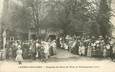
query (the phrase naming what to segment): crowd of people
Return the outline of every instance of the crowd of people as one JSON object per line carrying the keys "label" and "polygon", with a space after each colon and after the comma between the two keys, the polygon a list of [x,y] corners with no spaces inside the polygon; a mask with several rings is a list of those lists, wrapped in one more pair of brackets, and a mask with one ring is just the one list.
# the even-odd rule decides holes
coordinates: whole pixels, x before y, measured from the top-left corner
{"label": "crowd of people", "polygon": [[63,36],[56,36],[56,38],[54,39],[48,38],[50,39],[44,40],[38,39],[34,40],[30,40],[24,41],[18,40],[9,42],[8,41],[6,45],[7,53],[6,51],[7,55],[6,54],[7,58],[8,59],[14,59],[19,62],[20,65],[24,58],[25,59],[30,59],[34,60],[36,59],[40,59],[40,61],[45,62],[52,56],[57,54],[57,50],[58,48],[67,50],[68,51],[74,54],[82,56],[95,57],[101,57],[105,58],[109,57],[113,60],[115,56],[115,51],[114,44],[111,39],[112,38],[108,36],[105,38],[101,36],[95,37],[97,36],[81,35],[67,35]]}
{"label": "crowd of people", "polygon": [[19,40],[10,42],[8,42],[6,46],[7,51],[6,54],[7,52],[6,56],[8,56],[5,58],[9,59],[13,59],[19,62],[20,65],[23,60],[24,59],[30,59],[35,60],[36,59],[40,59],[40,61],[45,62],[47,61],[50,56],[56,55],[56,40],[52,40],[51,42],[51,40],[47,41],[43,40],[37,40],[39,39],[35,40],[23,41]]}

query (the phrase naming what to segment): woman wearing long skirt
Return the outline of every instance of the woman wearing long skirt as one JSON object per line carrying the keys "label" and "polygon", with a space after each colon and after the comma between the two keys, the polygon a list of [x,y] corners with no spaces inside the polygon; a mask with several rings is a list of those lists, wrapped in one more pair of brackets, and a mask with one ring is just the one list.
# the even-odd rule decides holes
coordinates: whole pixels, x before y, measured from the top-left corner
{"label": "woman wearing long skirt", "polygon": [[91,57],[91,54],[92,50],[91,46],[88,46],[87,52],[87,56]]}
{"label": "woman wearing long skirt", "polygon": [[103,56],[104,58],[108,55],[106,54],[107,52],[106,47],[104,47],[103,52]]}
{"label": "woman wearing long skirt", "polygon": [[56,47],[56,43],[54,39],[51,44],[51,46],[53,51],[53,55],[56,55],[56,51],[57,51]]}
{"label": "woman wearing long skirt", "polygon": [[10,60],[12,60],[13,57],[12,48],[9,48],[9,52],[8,55]]}
{"label": "woman wearing long skirt", "polygon": [[106,54],[107,52],[107,57],[111,56],[110,55],[110,44],[107,44],[106,47],[107,51]]}
{"label": "woman wearing long skirt", "polygon": [[84,56],[85,54],[85,47],[82,45],[80,45],[79,48],[79,55]]}
{"label": "woman wearing long skirt", "polygon": [[82,52],[83,57],[85,54],[85,46],[82,46],[81,50]]}
{"label": "woman wearing long skirt", "polygon": [[17,57],[16,55],[16,61],[20,64],[22,64],[23,59],[22,55],[22,51],[21,46],[19,46],[17,51],[16,52]]}
{"label": "woman wearing long skirt", "polygon": [[41,58],[42,56],[41,61],[46,62],[48,60],[49,54],[49,44],[46,42],[42,42],[42,45],[41,50],[42,48],[41,56]]}

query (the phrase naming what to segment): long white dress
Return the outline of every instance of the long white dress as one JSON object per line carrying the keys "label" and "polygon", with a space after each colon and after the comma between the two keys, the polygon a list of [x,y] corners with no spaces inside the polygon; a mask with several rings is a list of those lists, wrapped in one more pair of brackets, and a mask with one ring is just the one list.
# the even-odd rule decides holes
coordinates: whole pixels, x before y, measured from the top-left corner
{"label": "long white dress", "polygon": [[80,46],[79,49],[79,55],[85,55],[85,47],[84,46]]}
{"label": "long white dress", "polygon": [[57,51],[56,47],[56,43],[54,42],[52,42],[50,46],[54,47],[52,48],[53,50],[54,55],[56,55],[56,51]]}
{"label": "long white dress", "polygon": [[91,46],[88,46],[87,52],[87,56],[91,57],[91,49],[92,51]]}
{"label": "long white dress", "polygon": [[106,53],[107,51],[105,47],[103,50],[103,56],[106,57]]}
{"label": "long white dress", "polygon": [[44,45],[43,44],[44,49],[44,53],[48,55],[49,55],[49,47],[50,47],[48,43],[46,41]]}
{"label": "long white dress", "polygon": [[20,50],[19,48],[16,53],[17,54],[16,59],[16,61],[23,61],[22,52],[21,48]]}

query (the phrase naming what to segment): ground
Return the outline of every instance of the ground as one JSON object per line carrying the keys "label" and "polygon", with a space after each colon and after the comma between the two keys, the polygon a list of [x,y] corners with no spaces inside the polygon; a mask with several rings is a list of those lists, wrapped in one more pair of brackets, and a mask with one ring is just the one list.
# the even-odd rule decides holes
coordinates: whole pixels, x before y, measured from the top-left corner
{"label": "ground", "polygon": [[14,61],[0,61],[0,72],[91,72],[89,71],[94,72],[115,72],[115,62],[112,62],[109,58],[103,59],[97,58],[83,57],[76,55],[74,55],[65,50],[59,49],[58,48],[57,55],[54,56],[50,58],[49,59],[46,63],[41,62],[38,60],[33,61],[27,60],[24,61],[22,65],[18,65],[18,63]]}

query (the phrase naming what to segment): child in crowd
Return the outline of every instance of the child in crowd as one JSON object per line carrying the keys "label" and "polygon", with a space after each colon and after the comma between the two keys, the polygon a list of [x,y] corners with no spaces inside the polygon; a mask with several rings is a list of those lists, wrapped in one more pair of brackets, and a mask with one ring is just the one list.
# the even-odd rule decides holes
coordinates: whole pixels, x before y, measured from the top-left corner
{"label": "child in crowd", "polygon": [[16,52],[17,57],[16,55],[16,62],[17,60],[19,64],[22,64],[23,59],[22,55],[22,51],[21,46],[18,46],[18,50]]}

